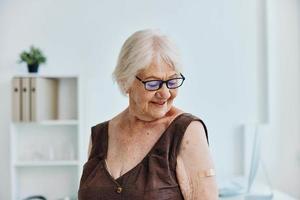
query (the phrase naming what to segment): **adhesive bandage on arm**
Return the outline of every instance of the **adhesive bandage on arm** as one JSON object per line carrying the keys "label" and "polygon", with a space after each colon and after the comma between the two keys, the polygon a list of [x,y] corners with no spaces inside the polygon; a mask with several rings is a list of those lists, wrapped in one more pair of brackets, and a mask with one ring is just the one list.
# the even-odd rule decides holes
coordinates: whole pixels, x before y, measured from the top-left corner
{"label": "adhesive bandage on arm", "polygon": [[204,170],[199,171],[197,174],[199,178],[202,178],[215,176],[215,170],[211,168],[210,169]]}

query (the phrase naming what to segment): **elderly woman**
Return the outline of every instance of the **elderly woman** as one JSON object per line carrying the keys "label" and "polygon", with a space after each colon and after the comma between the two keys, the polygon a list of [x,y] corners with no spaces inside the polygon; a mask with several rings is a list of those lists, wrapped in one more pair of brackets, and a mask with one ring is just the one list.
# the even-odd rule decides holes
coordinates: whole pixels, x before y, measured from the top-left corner
{"label": "elderly woman", "polygon": [[196,200],[200,199],[209,200],[217,199],[217,189],[214,174],[214,169],[208,146],[207,130],[202,120],[173,106],[173,102],[178,93],[178,89],[184,82],[185,78],[180,72],[180,64],[177,51],[173,43],[158,31],[150,30],[143,30],[135,33],[127,39],[121,50],[116,68],[113,74],[121,90],[129,99],[129,104],[127,108],[115,117],[109,120],[92,127],[91,139],[89,151],[89,158],[84,167],[78,195],[80,200],[178,200]]}

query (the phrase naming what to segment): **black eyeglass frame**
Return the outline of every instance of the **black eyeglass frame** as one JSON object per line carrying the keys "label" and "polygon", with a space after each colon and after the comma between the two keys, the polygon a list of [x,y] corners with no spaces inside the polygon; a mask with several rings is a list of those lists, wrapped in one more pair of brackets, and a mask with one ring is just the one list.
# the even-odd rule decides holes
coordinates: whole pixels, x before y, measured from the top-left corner
{"label": "black eyeglass frame", "polygon": [[[163,81],[165,80],[150,80],[144,81],[137,76],[136,75],[136,79],[137,79],[144,84],[144,86],[145,90],[150,91],[156,91],[160,89],[163,85],[165,83],[167,88],[170,89],[174,89],[178,88],[183,85],[184,80],[185,82],[185,78],[180,72],[180,76],[182,76],[177,78],[173,78]],[[160,81],[159,87],[156,89],[150,90],[146,88],[146,84],[149,82],[153,82],[151,81]],[[173,88],[169,88],[168,83],[170,81],[175,80],[178,79],[182,79],[182,80],[181,84]]]}

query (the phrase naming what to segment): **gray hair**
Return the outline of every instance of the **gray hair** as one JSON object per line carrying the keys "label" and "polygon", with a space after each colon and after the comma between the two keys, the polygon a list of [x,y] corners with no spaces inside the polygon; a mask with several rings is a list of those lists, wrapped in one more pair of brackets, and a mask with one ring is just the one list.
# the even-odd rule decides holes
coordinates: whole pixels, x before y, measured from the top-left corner
{"label": "gray hair", "polygon": [[152,64],[155,63],[155,64],[164,63],[174,68],[175,71],[180,72],[181,70],[181,64],[178,50],[174,43],[168,37],[164,35],[158,30],[145,29],[145,30],[137,31],[128,38],[125,42],[122,47],[119,55],[117,64],[113,73],[113,79],[117,82],[122,94],[126,95],[126,92],[130,87],[135,78],[139,71],[148,67]]}

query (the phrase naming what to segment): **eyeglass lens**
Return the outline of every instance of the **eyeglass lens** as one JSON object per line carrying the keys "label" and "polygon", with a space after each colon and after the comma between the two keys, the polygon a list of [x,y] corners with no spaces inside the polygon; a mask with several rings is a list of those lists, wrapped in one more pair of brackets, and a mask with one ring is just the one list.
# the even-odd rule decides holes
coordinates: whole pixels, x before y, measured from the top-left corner
{"label": "eyeglass lens", "polygon": [[[162,85],[164,82],[160,80],[152,80],[154,81],[149,81],[145,82],[145,86],[147,90],[157,90],[162,87]],[[171,79],[166,81],[166,84],[169,89],[174,89],[182,85],[183,79],[181,78],[174,78],[176,79]]]}

